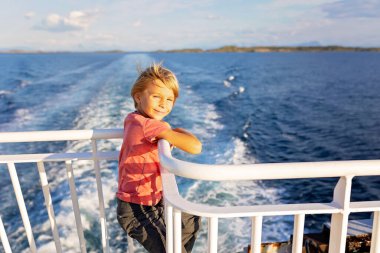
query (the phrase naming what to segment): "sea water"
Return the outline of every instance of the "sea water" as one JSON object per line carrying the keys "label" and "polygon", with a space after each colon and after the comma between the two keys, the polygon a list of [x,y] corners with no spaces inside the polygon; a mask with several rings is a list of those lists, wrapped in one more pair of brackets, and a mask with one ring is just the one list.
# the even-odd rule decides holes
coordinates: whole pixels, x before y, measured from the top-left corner
{"label": "sea water", "polygon": [[[180,97],[167,121],[174,127],[183,127],[197,135],[203,143],[202,154],[195,156],[174,150],[174,157],[192,162],[214,164],[236,164],[342,160],[380,159],[380,53],[325,52],[321,53],[175,53],[83,54],[79,53],[57,54],[0,54],[0,131],[22,131],[109,128],[122,128],[124,116],[135,109],[129,93],[137,74],[136,68],[163,61],[164,65],[175,72],[181,85]],[[194,202],[222,206],[288,203],[329,202],[337,179],[310,179],[225,182],[221,183],[177,178],[182,196]],[[53,252],[54,245],[35,164],[17,164],[17,170],[39,252]],[[88,252],[101,252],[99,213],[95,177],[91,162],[82,161],[74,163],[76,184]],[[64,252],[77,252],[79,248],[65,167],[62,163],[48,163],[46,167],[59,231]],[[0,167],[0,212],[14,252],[27,252],[28,244],[6,166]],[[110,238],[111,252],[126,252],[127,240],[115,218],[117,179],[117,161],[101,163],[103,187]],[[245,217],[219,220],[219,252],[239,252],[250,243],[250,220]],[[0,154],[54,152],[81,152],[90,150],[89,142],[68,142],[1,144]],[[263,224],[263,241],[287,241],[293,231],[293,216],[265,217]],[[379,200],[380,177],[359,177],[353,181],[352,200]],[[307,215],[304,232],[319,232],[323,222],[330,220],[330,215]],[[207,244],[206,220],[196,243],[194,252],[204,252]],[[120,141],[100,141],[99,150],[119,149]],[[369,213],[350,217],[353,218],[368,217]]]}

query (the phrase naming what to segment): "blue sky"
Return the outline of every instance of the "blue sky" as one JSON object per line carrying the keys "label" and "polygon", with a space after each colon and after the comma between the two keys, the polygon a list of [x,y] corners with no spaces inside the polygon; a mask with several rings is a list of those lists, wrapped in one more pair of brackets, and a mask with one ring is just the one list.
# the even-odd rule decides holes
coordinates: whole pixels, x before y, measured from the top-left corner
{"label": "blue sky", "polygon": [[42,50],[65,50],[82,51],[118,49],[132,51],[146,51],[162,49],[197,48],[215,48],[225,45],[252,46],[315,45],[313,44],[373,47],[380,47],[380,0],[229,0],[189,0],[185,1],[163,0],[84,0],[80,1],[70,0],[16,0],[0,0],[1,32],[0,49],[11,49],[16,48]]}

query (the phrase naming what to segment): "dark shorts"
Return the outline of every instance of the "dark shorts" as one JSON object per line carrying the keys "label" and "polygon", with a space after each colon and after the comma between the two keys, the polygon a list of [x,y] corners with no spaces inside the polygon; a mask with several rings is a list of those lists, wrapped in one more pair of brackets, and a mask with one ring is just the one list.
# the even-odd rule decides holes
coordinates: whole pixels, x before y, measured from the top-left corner
{"label": "dark shorts", "polygon": [[[166,228],[164,218],[165,217],[164,210],[164,206],[162,200],[156,206],[148,206],[125,202],[118,199],[117,218],[120,225],[128,235],[139,242],[151,253],[165,253],[166,241]],[[191,252],[192,248],[193,248],[197,233],[201,227],[200,217],[185,213],[181,213],[182,221],[182,252],[187,253]]]}

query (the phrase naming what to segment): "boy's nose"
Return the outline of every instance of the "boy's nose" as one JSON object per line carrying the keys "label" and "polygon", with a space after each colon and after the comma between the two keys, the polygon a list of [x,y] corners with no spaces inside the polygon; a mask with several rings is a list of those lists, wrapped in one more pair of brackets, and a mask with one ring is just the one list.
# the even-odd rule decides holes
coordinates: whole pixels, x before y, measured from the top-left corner
{"label": "boy's nose", "polygon": [[163,108],[165,107],[165,103],[164,100],[161,99],[159,103],[159,106]]}

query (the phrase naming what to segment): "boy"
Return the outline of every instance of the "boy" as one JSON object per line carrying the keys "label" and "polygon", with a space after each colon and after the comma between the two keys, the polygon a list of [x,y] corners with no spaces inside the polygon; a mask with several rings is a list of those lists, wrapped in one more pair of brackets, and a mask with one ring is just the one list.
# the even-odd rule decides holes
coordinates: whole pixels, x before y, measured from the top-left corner
{"label": "boy", "polygon": [[[139,75],[131,90],[131,95],[134,101],[136,111],[128,115],[124,122],[124,136],[119,158],[119,174],[117,198],[118,199],[117,216],[119,224],[130,236],[138,241],[151,253],[165,253],[166,239],[166,229],[164,219],[164,206],[162,198],[162,185],[159,164],[157,145],[158,139],[165,139],[173,145],[189,153],[196,154],[201,152],[202,144],[194,135],[183,129],[179,128],[172,129],[168,123],[162,120],[170,113],[179,94],[178,81],[173,73],[159,64],[154,64]],[[200,217],[182,213],[182,252],[191,252],[195,241],[196,235],[200,227]]]}

